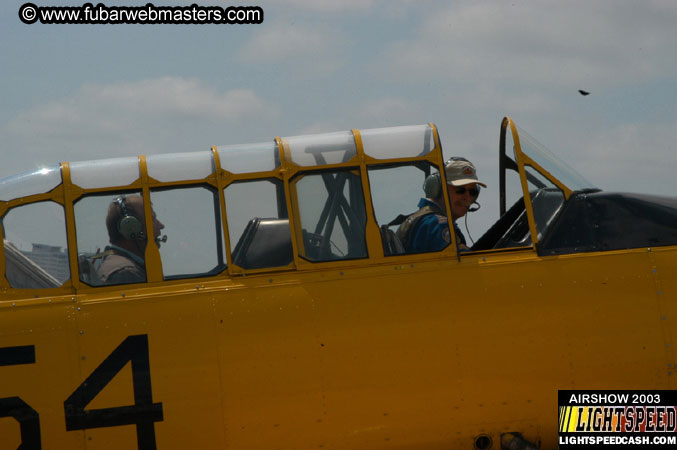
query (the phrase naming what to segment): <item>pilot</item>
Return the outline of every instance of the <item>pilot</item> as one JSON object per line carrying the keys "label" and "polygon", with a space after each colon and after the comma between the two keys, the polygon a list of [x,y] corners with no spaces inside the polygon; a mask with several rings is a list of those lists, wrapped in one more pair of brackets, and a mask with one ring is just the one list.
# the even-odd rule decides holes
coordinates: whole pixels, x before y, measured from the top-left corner
{"label": "pilot", "polygon": [[[116,197],[109,206],[106,221],[110,244],[106,247],[102,261],[97,271],[100,281],[104,284],[140,283],[146,281],[145,256],[145,251],[147,243],[143,198],[138,195]],[[166,236],[160,239],[160,231],[164,228],[164,224],[158,220],[154,212],[152,212],[154,238],[159,248],[161,242],[166,241]]]}
{"label": "pilot", "polygon": [[[427,177],[423,186],[426,197],[420,199],[418,204],[419,210],[408,217],[397,230],[397,235],[407,253],[428,252],[437,251],[446,247],[450,242],[450,232],[439,172]],[[456,220],[466,215],[468,211],[475,211],[471,207],[476,201],[480,191],[480,186],[487,186],[478,180],[475,166],[465,158],[452,157],[445,164],[445,171],[449,201],[458,250],[465,251],[469,250],[465,238],[456,224]]]}

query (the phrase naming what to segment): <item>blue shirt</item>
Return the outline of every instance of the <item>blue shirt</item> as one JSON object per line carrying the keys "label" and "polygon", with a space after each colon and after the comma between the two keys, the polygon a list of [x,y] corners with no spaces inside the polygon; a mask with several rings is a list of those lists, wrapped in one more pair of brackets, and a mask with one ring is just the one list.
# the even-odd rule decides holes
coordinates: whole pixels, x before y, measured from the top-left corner
{"label": "blue shirt", "polygon": [[[411,232],[408,251],[413,252],[430,252],[442,250],[450,244],[450,234],[447,217],[440,212],[424,215],[418,222],[415,227]],[[439,207],[433,202],[425,198],[421,198],[418,204],[419,209],[425,206],[430,206],[439,211]],[[454,222],[455,234],[461,243],[465,244],[466,240]]]}

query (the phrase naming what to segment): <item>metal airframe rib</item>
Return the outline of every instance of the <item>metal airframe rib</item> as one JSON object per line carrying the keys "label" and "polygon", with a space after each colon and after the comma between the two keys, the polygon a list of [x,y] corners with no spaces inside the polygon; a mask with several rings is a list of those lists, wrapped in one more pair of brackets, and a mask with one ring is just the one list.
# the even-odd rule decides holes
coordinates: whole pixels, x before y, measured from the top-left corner
{"label": "metal airframe rib", "polygon": [[[62,183],[51,191],[0,202],[0,215],[16,206],[50,200],[64,206],[71,278],[60,290],[68,286],[69,291],[92,288],[80,282],[77,260],[77,244],[75,230],[74,202],[86,195],[138,190],[142,193],[144,200],[144,214],[146,222],[146,232],[152,235],[153,222],[150,200],[151,189],[203,185],[213,186],[218,191],[218,203],[221,209],[222,231],[226,249],[225,253],[229,274],[252,273],[286,270],[352,266],[367,262],[342,261],[310,262],[298,257],[304,250],[300,233],[299,210],[295,200],[296,188],[293,179],[301,174],[308,174],[352,168],[359,168],[366,218],[366,243],[369,260],[396,262],[402,257],[392,256],[385,259],[381,246],[378,225],[375,218],[368,178],[368,168],[375,166],[424,162],[443,168],[443,159],[437,128],[432,124],[428,124],[432,133],[434,148],[425,148],[420,156],[383,159],[372,158],[365,152],[359,129],[352,130],[357,154],[348,160],[337,163],[312,166],[299,166],[289,159],[291,155],[286,140],[278,136],[275,140],[279,154],[280,166],[270,171],[233,174],[222,167],[218,147],[211,147],[215,171],[205,178],[176,181],[159,181],[149,176],[145,156],[138,156],[139,178],[125,186],[90,188],[86,190],[70,181],[68,163],[62,163]],[[291,238],[294,257],[290,266],[265,269],[246,270],[233,265],[225,199],[225,188],[237,181],[255,180],[264,178],[276,178],[282,180],[287,213],[292,229]],[[163,282],[161,257],[157,247],[150,239],[146,254],[148,283]],[[451,245],[437,255],[456,254],[455,238]],[[408,255],[408,259],[429,259],[431,255]],[[3,269],[0,285],[9,288]],[[4,269],[5,262],[3,257],[0,268]],[[0,249],[0,256],[4,255],[4,249]],[[442,185],[446,195],[446,183]]]}

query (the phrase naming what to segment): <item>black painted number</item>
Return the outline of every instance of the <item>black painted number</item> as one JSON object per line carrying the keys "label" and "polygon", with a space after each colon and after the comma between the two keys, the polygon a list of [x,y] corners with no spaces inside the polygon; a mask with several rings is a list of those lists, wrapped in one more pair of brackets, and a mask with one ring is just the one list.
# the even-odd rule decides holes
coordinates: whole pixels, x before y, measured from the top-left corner
{"label": "black painted number", "polygon": [[[0,398],[0,417],[13,417],[19,424],[20,428],[21,442],[17,450],[41,450],[41,444],[39,414],[19,397]],[[31,364],[35,364],[35,348],[31,345],[26,346],[21,346],[0,348],[0,366]]]}
{"label": "black painted number", "polygon": [[[66,426],[68,431],[92,428],[111,427],[136,424],[138,450],[156,450],[156,441],[154,423],[163,420],[162,403],[153,403],[152,396],[148,341],[147,335],[135,335],[126,338],[92,373],[75,391],[64,403]],[[131,362],[133,381],[134,405],[128,406],[86,410],[85,408],[122,369],[127,363]]]}
{"label": "black painted number", "polygon": [[[67,431],[127,425],[136,425],[138,450],[156,450],[156,441],[154,423],[163,420],[162,403],[153,403],[150,370],[148,339],[147,335],[128,336],[91,374],[64,403],[66,426]],[[38,413],[19,397],[0,398],[0,417],[13,417],[20,425],[21,442],[17,450],[41,450],[40,422]],[[134,405],[88,410],[84,409],[125,366],[127,362],[131,363],[133,382]],[[0,348],[0,366],[35,364],[35,347],[31,345]]]}
{"label": "black painted number", "polygon": [[21,442],[17,450],[37,450],[41,449],[40,427],[38,413],[22,400],[18,397],[0,398],[0,417],[12,417],[18,421],[20,425]]}

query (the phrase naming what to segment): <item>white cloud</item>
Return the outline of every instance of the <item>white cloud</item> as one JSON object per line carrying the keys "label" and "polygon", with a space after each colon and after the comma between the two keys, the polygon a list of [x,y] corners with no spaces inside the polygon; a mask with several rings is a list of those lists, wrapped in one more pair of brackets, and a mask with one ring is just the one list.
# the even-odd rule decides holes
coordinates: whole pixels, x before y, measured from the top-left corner
{"label": "white cloud", "polygon": [[268,64],[286,64],[293,69],[295,73],[313,75],[322,75],[330,73],[338,69],[344,65],[346,60],[345,49],[348,41],[342,32],[330,26],[312,25],[288,22],[278,22],[264,27],[248,42],[238,52],[237,57],[241,62]]}
{"label": "white cloud", "polygon": [[397,121],[398,117],[409,116],[412,109],[414,109],[414,105],[404,99],[389,97],[367,102],[358,108],[359,114],[360,116],[365,118],[366,121],[373,122],[383,120],[383,118],[387,118],[392,121]]}
{"label": "white cloud", "polygon": [[0,135],[6,147],[16,150],[20,157],[4,162],[0,176],[5,176],[18,171],[66,160],[70,161],[142,154],[199,150],[226,141],[248,127],[252,129],[263,121],[277,117],[278,107],[269,104],[251,89],[238,89],[221,92],[197,80],[172,77],[104,85],[85,84],[70,97],[41,105],[20,114],[0,128]]}
{"label": "white cloud", "polygon": [[374,66],[377,73],[395,74],[402,80],[446,79],[459,81],[490,80],[495,83],[516,82],[578,87],[599,84],[617,85],[625,82],[640,81],[661,75],[677,73],[677,54],[673,49],[677,34],[674,23],[677,18],[677,7],[664,2],[599,1],[593,3],[573,0],[565,2],[456,2],[451,6],[432,10],[413,39],[396,42]]}
{"label": "white cloud", "polygon": [[281,4],[291,8],[300,8],[303,10],[330,12],[347,11],[358,9],[363,10],[370,8],[373,4],[375,0],[343,0],[339,1],[335,0],[278,0],[273,3]]}
{"label": "white cloud", "polygon": [[150,114],[167,113],[197,118],[232,119],[242,116],[256,116],[263,108],[263,103],[252,90],[232,90],[225,93],[220,93],[196,80],[188,80],[181,78],[163,77],[163,78],[132,83],[105,86],[87,85],[83,87],[81,94],[116,108],[121,108]]}
{"label": "white cloud", "polygon": [[282,6],[292,11],[308,11],[332,13],[355,11],[355,10],[362,11],[370,9],[378,1],[374,0],[286,0],[264,0],[258,2],[265,10],[266,6]]}
{"label": "white cloud", "polygon": [[52,102],[33,109],[20,115],[9,123],[9,131],[38,133],[45,132],[60,133],[78,130],[96,128],[100,131],[114,130],[122,119],[127,125],[129,116],[143,116],[152,120],[165,119],[169,116],[213,121],[224,120],[237,120],[255,117],[266,113],[267,107],[262,99],[249,89],[236,89],[224,93],[220,93],[197,80],[169,77],[155,79],[106,85],[86,84],[70,98]]}
{"label": "white cloud", "polygon": [[332,132],[344,130],[377,128],[407,125],[416,125],[427,123],[425,118],[427,114],[423,105],[398,97],[384,97],[366,100],[360,104],[352,105],[348,110],[332,111],[306,126],[302,127],[298,134],[310,134]]}

